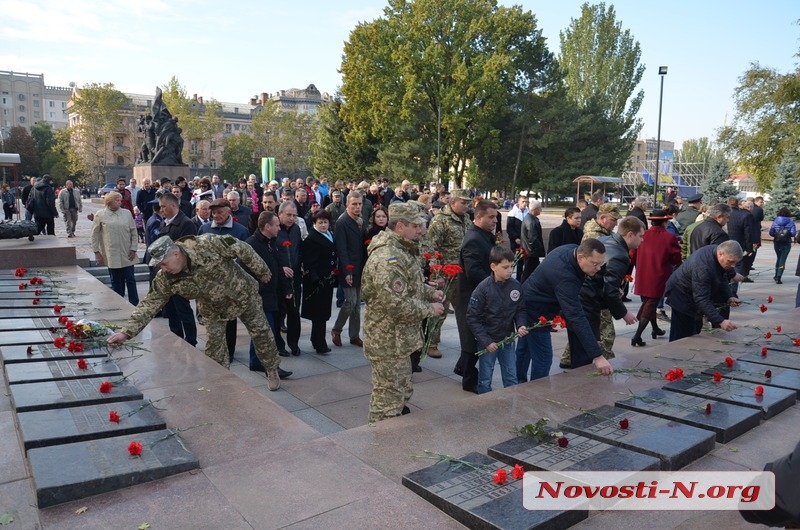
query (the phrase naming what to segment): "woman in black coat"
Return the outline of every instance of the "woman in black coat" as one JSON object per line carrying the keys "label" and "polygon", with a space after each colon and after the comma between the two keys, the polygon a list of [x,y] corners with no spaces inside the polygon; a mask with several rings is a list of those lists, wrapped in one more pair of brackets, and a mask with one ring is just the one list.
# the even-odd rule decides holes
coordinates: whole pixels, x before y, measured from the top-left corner
{"label": "woman in black coat", "polygon": [[317,353],[326,354],[331,351],[326,340],[326,325],[331,316],[332,295],[337,279],[334,273],[337,260],[336,249],[330,229],[331,214],[323,209],[317,209],[312,216],[313,225],[309,228],[307,237],[302,244],[303,268],[305,272],[303,279],[303,299],[301,313],[301,317],[312,321],[311,342]]}

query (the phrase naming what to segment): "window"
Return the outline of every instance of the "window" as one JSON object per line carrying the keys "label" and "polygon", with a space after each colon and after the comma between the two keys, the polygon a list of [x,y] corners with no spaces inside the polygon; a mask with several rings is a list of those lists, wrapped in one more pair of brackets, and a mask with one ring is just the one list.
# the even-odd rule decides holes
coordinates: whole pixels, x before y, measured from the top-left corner
{"label": "window", "polygon": [[25,118],[24,116],[20,116],[19,118],[19,122],[21,123],[25,123]]}
{"label": "window", "polygon": [[20,112],[24,112],[25,110],[25,106],[20,104],[18,108]]}
{"label": "window", "polygon": [[25,99],[25,95],[23,94],[18,94],[18,100],[20,101],[24,101]]}
{"label": "window", "polygon": [[197,154],[198,149],[196,140],[191,140],[190,143],[190,152],[193,154]]}
{"label": "window", "polygon": [[49,112],[49,118],[54,119],[55,117],[55,113],[53,112]]}
{"label": "window", "polygon": [[2,97],[2,104],[5,105],[7,104],[7,99],[6,97]]}
{"label": "window", "polygon": [[197,161],[192,161],[190,166],[192,169],[196,169],[198,168],[198,164]]}
{"label": "window", "polygon": [[237,107],[234,108],[234,113],[238,114],[239,112],[239,108]]}
{"label": "window", "polygon": [[40,105],[39,106],[40,101],[37,99],[38,100],[33,100],[33,106],[38,108]]}
{"label": "window", "polygon": [[8,109],[3,109],[3,115],[7,116],[9,114]]}
{"label": "window", "polygon": [[225,126],[225,130],[227,133],[231,133],[232,131],[232,125],[230,124],[226,124]]}
{"label": "window", "polygon": [[49,106],[50,108],[54,108],[55,106],[55,102],[53,101],[49,101]]}
{"label": "window", "polygon": [[123,156],[118,156],[117,159],[117,165],[119,166],[123,166],[125,165],[125,161]]}
{"label": "window", "polygon": [[35,118],[40,118],[40,112],[38,111],[34,111],[33,116]]}
{"label": "window", "polygon": [[115,146],[117,146],[122,147],[124,144],[124,138],[121,136],[116,136],[115,139]]}
{"label": "window", "polygon": [[62,109],[65,109],[67,104],[66,102],[61,102],[61,105]]}
{"label": "window", "polygon": [[234,124],[234,130],[239,131],[240,129],[240,124]]}
{"label": "window", "polygon": [[210,161],[210,168],[215,169],[216,169],[217,165],[216,164],[216,159],[212,158]]}
{"label": "window", "polygon": [[212,141],[214,140],[210,141],[210,150],[212,151],[216,151],[216,141]]}

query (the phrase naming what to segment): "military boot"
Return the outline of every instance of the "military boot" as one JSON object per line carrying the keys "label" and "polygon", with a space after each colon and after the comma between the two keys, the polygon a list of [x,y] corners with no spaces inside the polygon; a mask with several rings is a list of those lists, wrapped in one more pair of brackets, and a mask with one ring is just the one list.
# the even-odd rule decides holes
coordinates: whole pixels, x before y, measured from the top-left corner
{"label": "military boot", "polygon": [[267,374],[268,388],[271,391],[276,391],[280,388],[281,384],[279,375],[277,367],[267,370]]}

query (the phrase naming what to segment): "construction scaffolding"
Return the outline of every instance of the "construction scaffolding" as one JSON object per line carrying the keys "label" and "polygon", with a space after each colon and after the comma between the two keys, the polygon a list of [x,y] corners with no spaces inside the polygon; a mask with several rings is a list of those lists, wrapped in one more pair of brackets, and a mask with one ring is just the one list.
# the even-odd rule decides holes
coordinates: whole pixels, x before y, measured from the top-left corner
{"label": "construction scaffolding", "polygon": [[[695,194],[705,176],[704,163],[689,162],[678,162],[670,160],[662,160],[658,169],[658,189],[663,190],[667,187],[678,187],[679,195],[685,197]],[[645,187],[649,190],[653,190],[654,178],[656,171],[656,160],[647,160],[634,169],[623,173],[623,198],[638,196],[637,188]]]}

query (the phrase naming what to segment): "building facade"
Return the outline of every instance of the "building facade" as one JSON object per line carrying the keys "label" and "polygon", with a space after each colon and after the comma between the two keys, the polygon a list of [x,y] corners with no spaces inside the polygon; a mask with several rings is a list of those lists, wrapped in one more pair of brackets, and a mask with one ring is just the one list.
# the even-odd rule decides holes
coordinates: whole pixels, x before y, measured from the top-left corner
{"label": "building facade", "polygon": [[7,130],[15,126],[23,126],[29,131],[32,126],[41,121],[51,124],[55,128],[62,128],[68,125],[67,107],[72,91],[71,87],[59,87],[45,85],[44,74],[36,74],[7,71],[0,71],[0,128]]}

